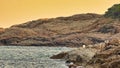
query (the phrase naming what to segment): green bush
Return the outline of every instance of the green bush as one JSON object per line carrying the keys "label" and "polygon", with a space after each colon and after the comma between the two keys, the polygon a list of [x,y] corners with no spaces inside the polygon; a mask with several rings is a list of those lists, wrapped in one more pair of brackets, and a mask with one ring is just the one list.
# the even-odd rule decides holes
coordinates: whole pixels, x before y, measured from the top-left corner
{"label": "green bush", "polygon": [[109,8],[107,12],[106,11],[104,16],[107,17],[116,18],[120,18],[120,4],[116,4],[114,5],[110,8]]}

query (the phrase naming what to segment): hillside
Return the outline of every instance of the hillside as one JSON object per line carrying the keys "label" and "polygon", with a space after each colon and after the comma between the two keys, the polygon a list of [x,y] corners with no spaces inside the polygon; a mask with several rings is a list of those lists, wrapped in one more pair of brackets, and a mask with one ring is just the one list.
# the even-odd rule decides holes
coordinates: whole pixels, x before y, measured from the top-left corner
{"label": "hillside", "polygon": [[102,42],[105,40],[120,34],[120,21],[118,19],[106,18],[102,15],[95,14],[89,13],[87,14],[79,14],[67,17],[60,17],[47,19],[40,19],[27,22],[23,24],[15,25],[14,25],[9,28],[4,29],[4,31],[0,32],[0,44],[3,45],[17,45],[34,46],[80,46],[84,44],[86,45],[90,44],[94,44]]}

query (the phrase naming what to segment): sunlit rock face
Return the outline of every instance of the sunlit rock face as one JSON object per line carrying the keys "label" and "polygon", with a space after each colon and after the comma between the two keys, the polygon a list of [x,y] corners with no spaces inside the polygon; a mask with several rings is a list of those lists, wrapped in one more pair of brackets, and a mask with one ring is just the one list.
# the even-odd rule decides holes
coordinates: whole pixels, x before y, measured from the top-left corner
{"label": "sunlit rock face", "polygon": [[118,19],[106,18],[102,15],[95,14],[89,13],[85,14],[79,14],[67,17],[61,17],[46,19],[40,19],[27,22],[22,24],[16,25],[14,25],[9,28],[3,30],[1,34],[0,32],[0,44],[7,45],[15,45],[32,46],[67,46],[76,47],[84,45],[95,44],[103,42],[110,37],[111,37],[119,33],[120,31],[120,25],[118,24],[120,21]]}

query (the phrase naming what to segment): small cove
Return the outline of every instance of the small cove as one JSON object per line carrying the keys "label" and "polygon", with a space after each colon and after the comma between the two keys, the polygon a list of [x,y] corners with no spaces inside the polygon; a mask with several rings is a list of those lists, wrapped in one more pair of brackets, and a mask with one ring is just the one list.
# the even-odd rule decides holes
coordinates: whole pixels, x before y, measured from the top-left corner
{"label": "small cove", "polygon": [[58,60],[50,59],[49,57],[53,55],[57,54],[64,51],[69,51],[75,48],[63,47],[50,47],[36,46],[38,47],[32,46],[0,46],[0,68],[67,68],[65,65],[65,61],[63,60]]}

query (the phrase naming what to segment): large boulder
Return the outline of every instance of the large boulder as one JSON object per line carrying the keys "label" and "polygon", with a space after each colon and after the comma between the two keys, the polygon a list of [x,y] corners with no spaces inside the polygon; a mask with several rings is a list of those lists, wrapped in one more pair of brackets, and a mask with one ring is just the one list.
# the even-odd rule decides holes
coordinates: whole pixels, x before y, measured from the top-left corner
{"label": "large boulder", "polygon": [[80,48],[67,52],[63,52],[59,54],[52,56],[51,59],[64,59],[68,61],[72,62],[77,65],[84,65],[82,66],[86,65],[87,61],[88,63],[96,53],[97,51],[97,49],[91,48],[84,48],[80,47]]}
{"label": "large boulder", "polygon": [[68,52],[68,53],[65,57],[66,60],[73,62],[77,65],[84,65],[82,66],[86,65],[87,61],[88,63],[96,53],[98,51],[96,49],[88,48],[79,48],[79,49]]}

